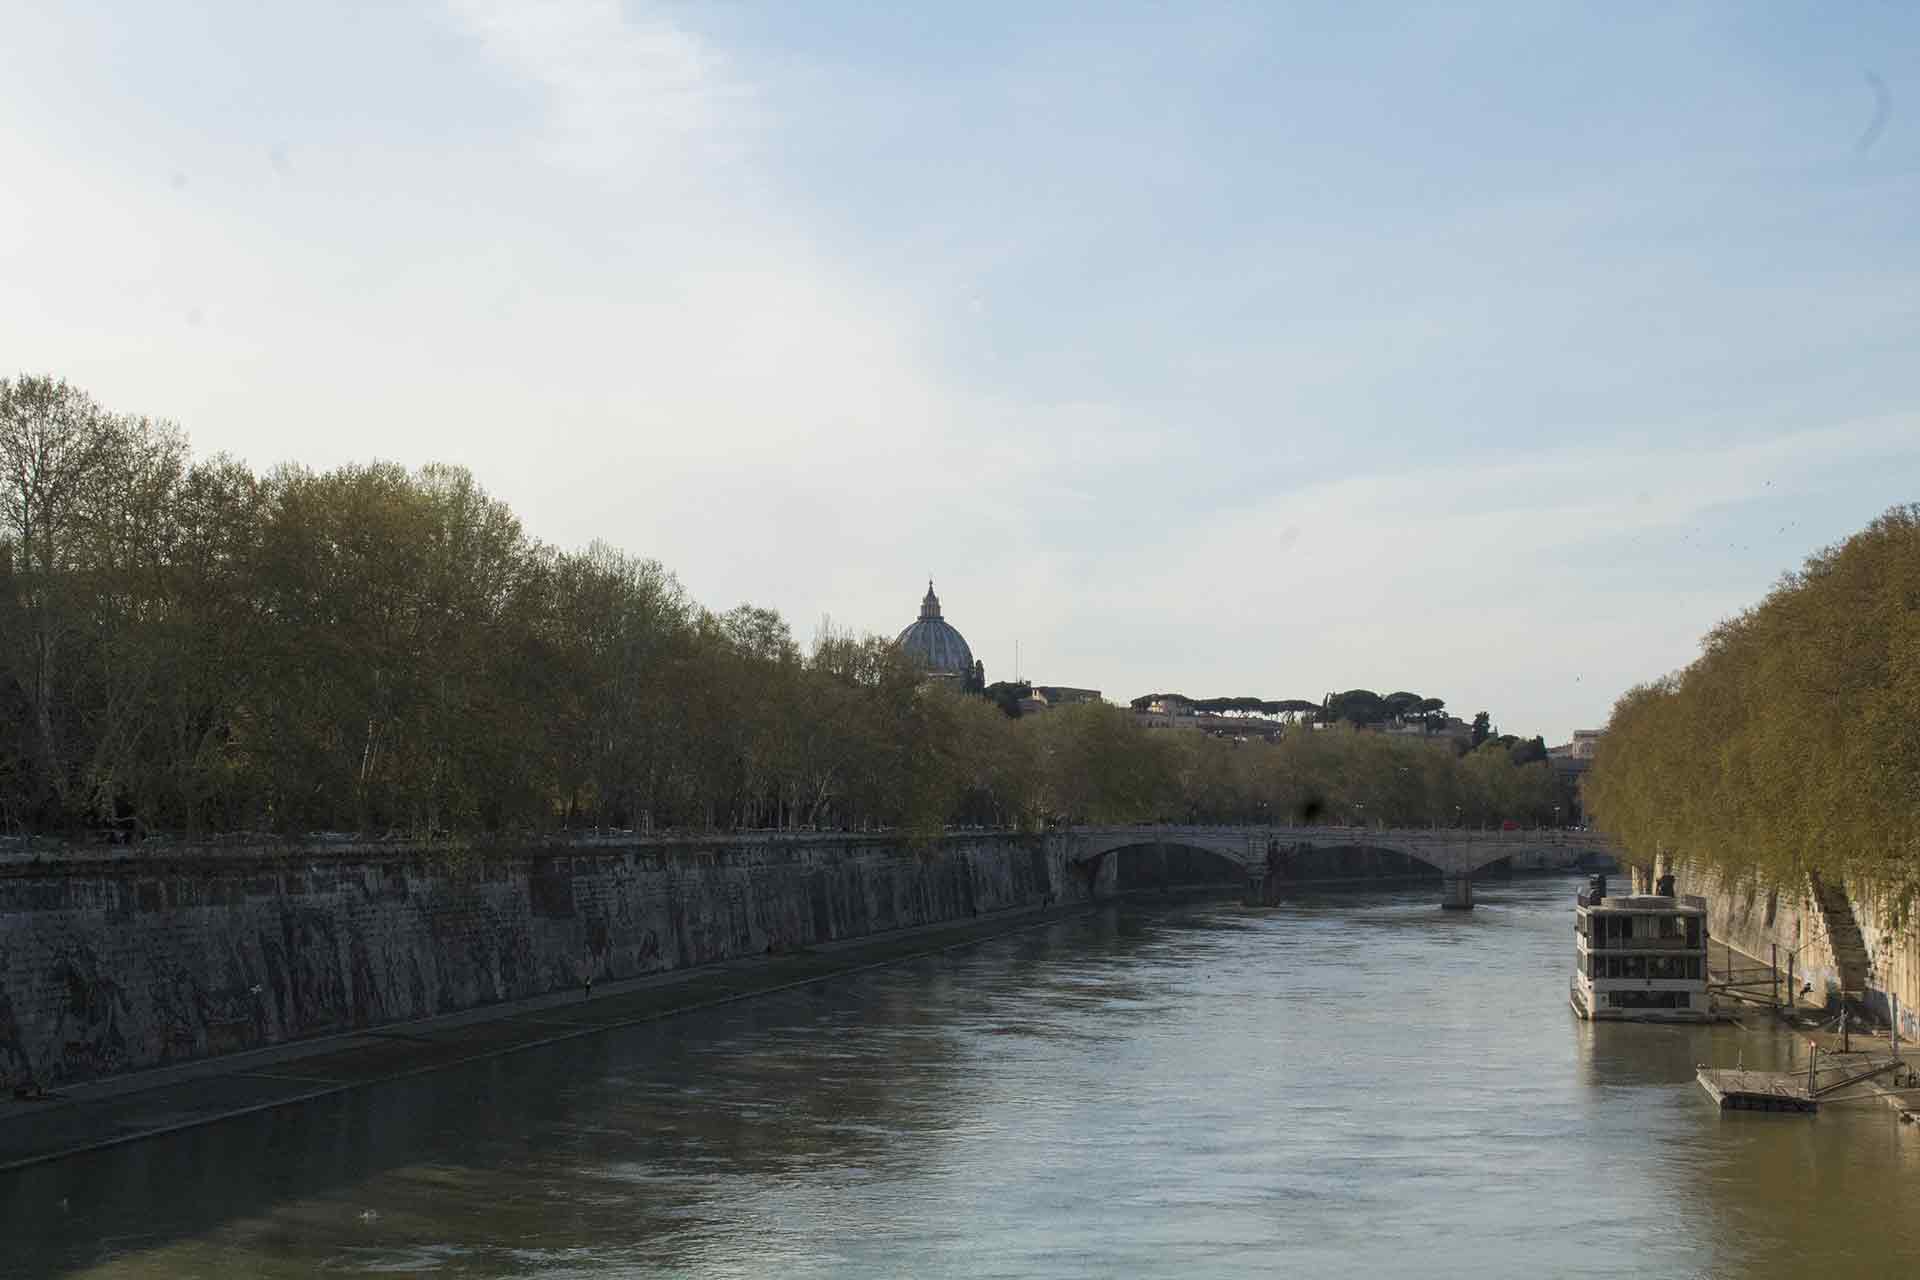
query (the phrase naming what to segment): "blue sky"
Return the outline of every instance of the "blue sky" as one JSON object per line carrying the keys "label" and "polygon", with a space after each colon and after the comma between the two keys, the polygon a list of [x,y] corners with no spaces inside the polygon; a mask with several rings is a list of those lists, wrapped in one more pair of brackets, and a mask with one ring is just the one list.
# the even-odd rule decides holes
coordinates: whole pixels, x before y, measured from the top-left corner
{"label": "blue sky", "polygon": [[202,451],[323,466],[366,457],[466,463],[546,541],[605,539],[666,562],[704,603],[776,605],[805,643],[820,620],[889,633],[911,620],[928,573],[994,678],[1010,675],[1016,638],[1029,679],[1099,686],[1118,699],[1157,689],[1310,698],[1341,687],[1413,688],[1553,741],[1602,720],[1620,690],[1689,661],[1702,632],[1892,503],[1920,499],[1920,279],[1920,11],[1900,4],[1444,6],[619,3],[615,1],[1,6],[0,369],[62,373],[115,406],[177,419]]}

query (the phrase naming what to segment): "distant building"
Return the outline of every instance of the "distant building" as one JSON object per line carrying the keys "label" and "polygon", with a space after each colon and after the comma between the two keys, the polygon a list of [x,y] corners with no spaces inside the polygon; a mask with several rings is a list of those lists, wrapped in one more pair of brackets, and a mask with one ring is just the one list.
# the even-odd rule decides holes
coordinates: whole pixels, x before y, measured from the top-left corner
{"label": "distant building", "polygon": [[1151,700],[1144,709],[1137,709],[1133,712],[1135,723],[1141,727],[1159,729],[1200,728],[1199,716],[1185,699],[1176,697],[1167,697]]}
{"label": "distant building", "polygon": [[1101,702],[1102,698],[1100,690],[1062,686],[1043,686],[1035,685],[1033,691],[1045,698],[1050,706],[1057,707],[1087,702]]}
{"label": "distant building", "polygon": [[1134,724],[1151,729],[1185,729],[1231,738],[1276,738],[1286,727],[1278,720],[1255,716],[1223,714],[1195,709],[1186,699],[1172,696],[1149,701],[1146,706],[1133,711]]}
{"label": "distant building", "polygon": [[1585,822],[1583,779],[1593,766],[1596,748],[1604,735],[1604,730],[1575,730],[1569,743],[1549,748],[1548,763],[1561,787],[1568,821],[1578,823]]}
{"label": "distant building", "polygon": [[927,592],[922,602],[918,619],[901,632],[896,642],[902,652],[920,663],[930,679],[972,692],[979,692],[985,689],[984,664],[974,658],[966,641],[959,631],[943,619],[939,600],[929,579]]}
{"label": "distant building", "polygon": [[1470,724],[1453,715],[1430,723],[1418,718],[1396,718],[1379,727],[1378,731],[1384,735],[1396,738],[1409,738],[1432,745],[1460,751],[1470,749],[1472,742],[1472,729]]}
{"label": "distant building", "polygon": [[1604,734],[1605,730],[1574,730],[1571,743],[1549,748],[1549,759],[1566,759],[1591,760],[1594,756],[1598,745]]}
{"label": "distant building", "polygon": [[1549,748],[1548,755],[1549,763],[1556,773],[1576,776],[1583,774],[1591,768],[1598,744],[1604,735],[1604,730],[1575,730],[1571,742]]}
{"label": "distant building", "polygon": [[1017,703],[1021,716],[1036,714],[1060,707],[1089,702],[1099,703],[1102,699],[1099,690],[1062,686],[1029,685]]}

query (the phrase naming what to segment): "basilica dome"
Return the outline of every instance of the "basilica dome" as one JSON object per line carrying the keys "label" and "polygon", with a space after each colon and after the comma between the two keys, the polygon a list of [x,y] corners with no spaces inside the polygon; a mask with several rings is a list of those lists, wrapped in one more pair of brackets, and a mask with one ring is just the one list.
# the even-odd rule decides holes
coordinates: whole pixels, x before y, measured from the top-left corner
{"label": "basilica dome", "polygon": [[972,653],[962,634],[943,619],[939,600],[929,580],[928,590],[922,602],[918,620],[901,632],[897,642],[902,651],[920,662],[932,677],[968,683],[975,679],[976,669]]}

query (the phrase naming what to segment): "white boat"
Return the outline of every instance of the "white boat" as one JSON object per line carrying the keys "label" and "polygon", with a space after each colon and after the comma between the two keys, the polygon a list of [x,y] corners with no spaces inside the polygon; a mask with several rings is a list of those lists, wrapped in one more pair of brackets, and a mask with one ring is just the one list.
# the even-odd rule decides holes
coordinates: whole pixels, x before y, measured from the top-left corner
{"label": "white boat", "polygon": [[[1696,895],[1678,897],[1671,894],[1608,896],[1605,876],[1596,876],[1576,898],[1576,962],[1569,993],[1573,1009],[1584,1019],[1671,1022],[1694,1022],[1714,1020],[1708,985],[1708,932],[1705,899]],[[1660,887],[1671,889],[1670,877]]]}

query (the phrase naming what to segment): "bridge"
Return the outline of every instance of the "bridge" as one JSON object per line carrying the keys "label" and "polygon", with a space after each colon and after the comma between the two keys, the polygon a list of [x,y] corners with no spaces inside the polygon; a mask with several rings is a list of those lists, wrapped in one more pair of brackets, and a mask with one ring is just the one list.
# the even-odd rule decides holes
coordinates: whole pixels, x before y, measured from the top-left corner
{"label": "bridge", "polygon": [[1560,829],[1488,830],[1456,828],[1373,828],[1325,826],[1132,826],[1075,827],[1053,837],[1066,843],[1066,857],[1094,882],[1114,883],[1118,858],[1125,851],[1145,848],[1197,850],[1229,863],[1245,876],[1249,901],[1270,902],[1289,881],[1339,879],[1347,877],[1302,874],[1305,863],[1322,872],[1329,866],[1325,854],[1344,850],[1355,879],[1369,869],[1375,877],[1382,874],[1377,865],[1366,867],[1362,855],[1384,854],[1399,858],[1399,875],[1439,875],[1443,880],[1442,907],[1471,910],[1473,875],[1499,862],[1515,869],[1574,869],[1619,856],[1617,847],[1599,833]]}

